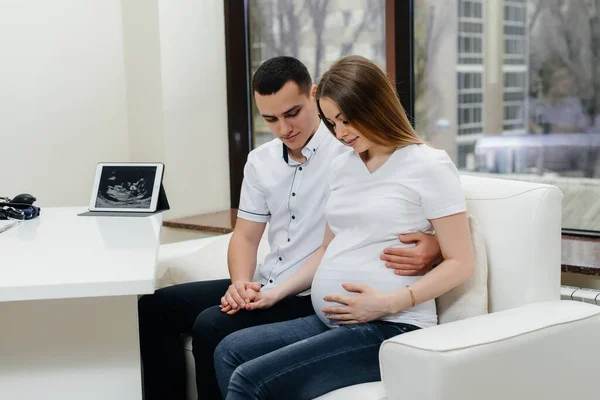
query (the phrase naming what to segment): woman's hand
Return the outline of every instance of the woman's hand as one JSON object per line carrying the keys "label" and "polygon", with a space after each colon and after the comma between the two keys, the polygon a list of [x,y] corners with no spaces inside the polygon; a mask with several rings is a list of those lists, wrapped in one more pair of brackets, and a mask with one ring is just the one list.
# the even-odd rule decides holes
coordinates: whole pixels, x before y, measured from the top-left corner
{"label": "woman's hand", "polygon": [[273,288],[273,289],[265,291],[261,291],[257,293],[253,300],[246,305],[246,310],[266,309],[271,307],[281,300],[281,297],[277,288]]}
{"label": "woman's hand", "polygon": [[365,284],[353,284],[345,283],[341,286],[349,292],[354,292],[359,294],[354,296],[344,295],[329,295],[324,297],[324,301],[335,302],[342,304],[341,306],[330,306],[326,307],[322,310],[330,320],[338,321],[340,325],[350,324],[363,323],[379,319],[382,317],[392,314],[392,296],[382,293]]}

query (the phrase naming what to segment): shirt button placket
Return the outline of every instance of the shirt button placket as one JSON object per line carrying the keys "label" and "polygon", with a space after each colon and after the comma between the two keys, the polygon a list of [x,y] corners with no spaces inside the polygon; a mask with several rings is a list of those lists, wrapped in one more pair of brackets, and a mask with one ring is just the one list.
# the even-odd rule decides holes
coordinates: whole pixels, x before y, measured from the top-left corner
{"label": "shirt button placket", "polygon": [[[289,201],[289,207],[291,215],[291,220],[296,220],[296,216],[295,214],[296,210],[296,206],[298,195],[298,189],[301,184],[303,176],[299,172],[303,170],[303,166],[298,166],[295,172],[296,175],[294,180],[294,184],[291,190]],[[290,224],[290,227],[288,231],[288,237],[287,241],[290,242],[293,231],[293,224]]]}

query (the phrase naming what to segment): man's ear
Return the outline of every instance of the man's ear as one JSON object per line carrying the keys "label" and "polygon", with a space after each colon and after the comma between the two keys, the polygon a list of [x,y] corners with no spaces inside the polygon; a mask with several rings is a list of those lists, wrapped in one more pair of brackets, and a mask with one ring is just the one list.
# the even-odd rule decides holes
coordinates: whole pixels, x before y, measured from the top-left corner
{"label": "man's ear", "polygon": [[316,98],[317,86],[316,84],[313,84],[310,90],[310,95],[312,98]]}

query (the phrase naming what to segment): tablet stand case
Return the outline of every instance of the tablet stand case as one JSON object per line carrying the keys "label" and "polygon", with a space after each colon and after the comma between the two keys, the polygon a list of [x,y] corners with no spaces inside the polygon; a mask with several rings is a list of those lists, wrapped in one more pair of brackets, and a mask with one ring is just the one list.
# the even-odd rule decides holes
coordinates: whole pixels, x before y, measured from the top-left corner
{"label": "tablet stand case", "polygon": [[157,204],[157,208],[155,212],[138,212],[116,211],[88,211],[77,215],[79,216],[88,216],[99,217],[103,216],[114,217],[147,217],[170,209],[169,203],[162,182],[161,182]]}

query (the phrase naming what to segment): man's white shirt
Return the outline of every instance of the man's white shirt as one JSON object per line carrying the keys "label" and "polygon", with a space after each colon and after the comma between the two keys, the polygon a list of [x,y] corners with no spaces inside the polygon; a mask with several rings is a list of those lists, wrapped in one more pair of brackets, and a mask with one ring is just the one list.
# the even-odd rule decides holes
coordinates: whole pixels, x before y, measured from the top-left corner
{"label": "man's white shirt", "polygon": [[[309,257],[322,245],[325,228],[325,207],[329,191],[328,180],[329,169],[334,158],[345,152],[353,151],[336,140],[322,122],[318,129],[302,151],[307,161],[299,163],[287,156],[287,150],[281,140],[275,139],[251,151],[244,169],[244,175],[238,212],[238,217],[249,221],[269,223],[268,239],[271,251],[266,257],[263,264],[258,264],[254,279],[264,285],[263,290],[274,287],[284,281],[300,268]],[[300,294],[309,294],[309,290]]]}

